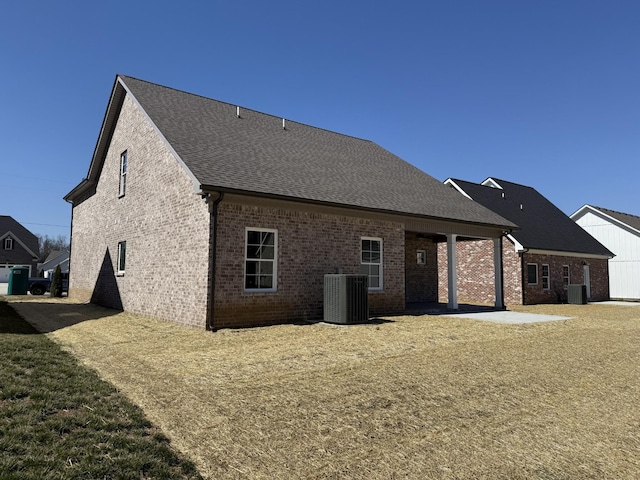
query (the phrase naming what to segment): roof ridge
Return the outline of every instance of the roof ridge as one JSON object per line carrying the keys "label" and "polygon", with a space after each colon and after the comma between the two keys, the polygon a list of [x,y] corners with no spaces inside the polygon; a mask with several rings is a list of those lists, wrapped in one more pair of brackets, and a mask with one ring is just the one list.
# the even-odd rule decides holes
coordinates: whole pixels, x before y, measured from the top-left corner
{"label": "roof ridge", "polygon": [[341,136],[375,144],[378,145],[371,140],[342,133],[332,130],[304,123],[285,117],[273,114],[267,113],[240,105],[224,101],[172,87],[131,76],[121,74],[117,74],[117,77],[124,79],[128,78],[155,86],[196,97],[215,102],[232,107],[238,107],[244,110],[277,119],[281,119],[306,127],[327,132]]}

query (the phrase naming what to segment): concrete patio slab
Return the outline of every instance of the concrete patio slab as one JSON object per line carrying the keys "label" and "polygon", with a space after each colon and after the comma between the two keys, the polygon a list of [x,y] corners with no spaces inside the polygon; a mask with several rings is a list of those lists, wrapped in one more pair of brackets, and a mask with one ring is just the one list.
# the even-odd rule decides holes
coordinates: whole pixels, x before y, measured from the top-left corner
{"label": "concrete patio slab", "polygon": [[456,313],[447,313],[446,316],[453,316],[491,322],[513,324],[521,324],[568,320],[573,317],[558,316],[554,315],[536,314],[519,312],[505,311],[493,311],[491,312],[467,313],[468,312]]}

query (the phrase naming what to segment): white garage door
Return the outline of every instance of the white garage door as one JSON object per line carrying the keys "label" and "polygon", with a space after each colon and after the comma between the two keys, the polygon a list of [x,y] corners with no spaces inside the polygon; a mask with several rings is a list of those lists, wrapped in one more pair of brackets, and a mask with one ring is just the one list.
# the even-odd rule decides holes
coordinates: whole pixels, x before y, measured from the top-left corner
{"label": "white garage door", "polygon": [[[14,266],[12,265],[7,266],[5,265],[0,265],[0,283],[4,283],[8,282],[10,273],[10,268]],[[27,265],[25,265],[26,268],[30,267]]]}

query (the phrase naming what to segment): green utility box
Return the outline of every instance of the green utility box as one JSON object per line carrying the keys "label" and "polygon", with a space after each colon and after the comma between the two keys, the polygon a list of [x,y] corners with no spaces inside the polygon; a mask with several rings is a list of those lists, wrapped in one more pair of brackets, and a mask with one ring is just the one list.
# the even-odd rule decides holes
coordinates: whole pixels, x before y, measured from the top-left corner
{"label": "green utility box", "polygon": [[26,295],[27,293],[29,276],[29,267],[21,267],[17,266],[10,269],[10,272],[8,286],[7,295]]}

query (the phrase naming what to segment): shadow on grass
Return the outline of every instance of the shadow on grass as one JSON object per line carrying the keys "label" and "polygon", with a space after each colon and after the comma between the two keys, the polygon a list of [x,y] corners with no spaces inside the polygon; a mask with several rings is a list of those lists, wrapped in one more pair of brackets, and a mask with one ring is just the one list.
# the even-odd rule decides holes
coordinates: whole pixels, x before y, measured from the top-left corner
{"label": "shadow on grass", "polygon": [[[83,322],[105,318],[119,314],[121,311],[91,304],[77,303],[57,302],[52,299],[51,301],[27,302],[16,300],[10,301],[10,307],[0,300],[0,306],[5,305],[1,308],[12,308],[35,329],[33,333],[48,333],[78,324]],[[13,328],[5,324],[4,315],[0,312],[0,328]]]}

